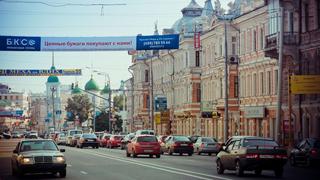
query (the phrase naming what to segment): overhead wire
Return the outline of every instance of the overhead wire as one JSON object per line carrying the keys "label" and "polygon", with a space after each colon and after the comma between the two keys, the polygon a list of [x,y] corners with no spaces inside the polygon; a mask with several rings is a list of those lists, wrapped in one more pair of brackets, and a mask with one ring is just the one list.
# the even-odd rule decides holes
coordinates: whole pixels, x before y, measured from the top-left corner
{"label": "overhead wire", "polygon": [[88,4],[80,3],[71,3],[57,4],[53,4],[41,1],[32,1],[14,0],[0,0],[0,2],[11,3],[15,3],[32,4],[40,4],[45,5],[51,7],[57,7],[74,6],[115,6],[128,5],[125,3],[86,3]]}

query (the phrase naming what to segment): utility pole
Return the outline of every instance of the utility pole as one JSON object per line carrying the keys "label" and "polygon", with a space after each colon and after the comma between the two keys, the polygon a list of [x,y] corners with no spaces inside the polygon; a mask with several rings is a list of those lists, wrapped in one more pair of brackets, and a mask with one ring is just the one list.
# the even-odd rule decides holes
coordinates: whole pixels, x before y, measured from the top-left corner
{"label": "utility pole", "polygon": [[281,6],[279,10],[280,11],[279,16],[279,23],[278,25],[280,29],[279,30],[278,34],[279,50],[279,54],[278,59],[279,57],[278,66],[278,74],[277,93],[277,104],[276,121],[276,135],[275,139],[278,143],[282,138],[281,137],[280,129],[281,125],[281,117],[282,101],[281,103],[282,97],[282,74],[283,56],[283,10]]}
{"label": "utility pole", "polygon": [[112,92],[111,89],[110,79],[109,81],[109,86],[110,88],[108,102],[109,100],[109,115],[108,113],[109,121],[109,131],[110,135],[112,131],[112,127],[111,120],[112,117],[111,112],[112,114],[111,109],[112,109],[111,106],[111,96],[112,98],[111,93]]}
{"label": "utility pole", "polygon": [[225,94],[224,111],[224,141],[225,143],[228,138],[228,134],[229,136],[228,129],[229,129],[228,126],[228,52],[227,35],[227,26],[226,21],[228,20],[225,20],[224,24],[225,46],[225,66],[224,70],[225,82]]}
{"label": "utility pole", "polygon": [[134,121],[133,119],[134,113],[134,75],[132,71],[131,72],[129,67],[128,69],[128,72],[132,75],[131,82],[132,93],[131,96],[132,94],[131,99],[131,123],[130,121],[131,129],[131,133],[133,129],[133,125]]}
{"label": "utility pole", "polygon": [[151,129],[154,130],[155,130],[154,127],[154,107],[153,98],[154,100],[153,95],[153,69],[152,65],[153,67],[152,63],[153,59],[152,61],[153,58],[151,58],[150,67],[150,81],[151,79],[150,83],[151,87],[150,98],[151,114]]}

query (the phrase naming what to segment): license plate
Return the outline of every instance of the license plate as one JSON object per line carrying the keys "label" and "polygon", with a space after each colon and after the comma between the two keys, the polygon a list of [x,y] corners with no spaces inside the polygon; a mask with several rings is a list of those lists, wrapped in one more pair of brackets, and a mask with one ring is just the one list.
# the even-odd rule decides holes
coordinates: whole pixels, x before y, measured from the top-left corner
{"label": "license plate", "polygon": [[144,152],[148,153],[153,152],[153,150],[144,150]]}
{"label": "license plate", "polygon": [[272,155],[260,155],[260,158],[266,158],[271,159],[275,157]]}
{"label": "license plate", "polygon": [[93,142],[95,140],[88,140],[89,142]]}
{"label": "license plate", "polygon": [[181,144],[181,146],[187,146],[187,144]]}

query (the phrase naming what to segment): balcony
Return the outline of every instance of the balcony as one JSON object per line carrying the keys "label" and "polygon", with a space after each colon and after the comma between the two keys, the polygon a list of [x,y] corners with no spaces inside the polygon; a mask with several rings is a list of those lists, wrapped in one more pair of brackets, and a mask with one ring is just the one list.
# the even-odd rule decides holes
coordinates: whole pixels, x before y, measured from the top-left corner
{"label": "balcony", "polygon": [[320,41],[320,29],[318,29],[316,30],[303,33],[300,35],[301,39],[301,45],[310,45],[311,43],[315,43]]}
{"label": "balcony", "polygon": [[[268,35],[266,37],[265,53],[267,57],[276,58],[278,57],[278,34],[276,33]],[[299,44],[299,33],[295,32],[284,32],[283,37],[284,53],[290,51],[294,51],[294,50]]]}

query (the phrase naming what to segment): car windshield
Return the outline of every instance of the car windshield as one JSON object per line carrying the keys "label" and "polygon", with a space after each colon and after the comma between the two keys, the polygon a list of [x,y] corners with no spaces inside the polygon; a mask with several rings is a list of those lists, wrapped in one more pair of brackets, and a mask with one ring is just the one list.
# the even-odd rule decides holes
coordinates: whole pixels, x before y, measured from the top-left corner
{"label": "car windshield", "polygon": [[275,141],[263,139],[245,139],[244,142],[244,144],[243,144],[245,147],[250,146],[263,146],[267,147],[265,146],[274,147],[279,146]]}
{"label": "car windshield", "polygon": [[174,139],[174,141],[188,141],[189,143],[190,139],[188,137],[184,136],[175,136]]}
{"label": "car windshield", "polygon": [[94,134],[83,134],[82,137],[85,138],[96,138],[98,137]]}
{"label": "car windshield", "polygon": [[21,152],[29,151],[44,150],[52,150],[56,151],[58,150],[56,145],[55,145],[53,141],[26,141],[22,142],[20,149]]}
{"label": "car windshield", "polygon": [[70,131],[70,134],[71,136],[75,134],[82,134],[82,131]]}
{"label": "car windshield", "polygon": [[154,136],[141,136],[143,137],[139,137],[137,138],[137,142],[157,142],[157,138]]}
{"label": "car windshield", "polygon": [[202,138],[202,142],[213,143],[217,142],[212,138]]}
{"label": "car windshield", "polygon": [[150,131],[141,131],[140,134],[147,134],[154,135],[154,132]]}

